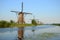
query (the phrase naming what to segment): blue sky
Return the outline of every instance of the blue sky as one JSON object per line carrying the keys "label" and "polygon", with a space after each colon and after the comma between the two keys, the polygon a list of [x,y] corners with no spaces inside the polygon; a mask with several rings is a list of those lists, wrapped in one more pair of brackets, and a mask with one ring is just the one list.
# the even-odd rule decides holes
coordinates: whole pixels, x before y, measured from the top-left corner
{"label": "blue sky", "polygon": [[[24,12],[28,12],[33,14],[35,17],[37,19],[43,22],[44,23],[60,23],[60,0],[4,0],[0,0],[0,20],[12,20],[17,21],[17,18],[15,13],[10,12],[11,10],[20,11],[21,11],[21,2],[23,1],[24,3]],[[25,15],[25,19],[27,22],[28,20],[33,18],[31,15]],[[26,19],[27,19],[27,20],[26,20]]]}

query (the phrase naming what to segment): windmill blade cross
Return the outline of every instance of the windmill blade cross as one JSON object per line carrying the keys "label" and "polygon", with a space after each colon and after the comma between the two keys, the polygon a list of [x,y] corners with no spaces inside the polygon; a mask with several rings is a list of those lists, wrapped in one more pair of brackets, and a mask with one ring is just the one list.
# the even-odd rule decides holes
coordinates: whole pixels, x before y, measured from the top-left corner
{"label": "windmill blade cross", "polygon": [[19,11],[10,11],[12,12],[19,13]]}
{"label": "windmill blade cross", "polygon": [[22,12],[25,14],[31,14],[32,16],[32,13],[30,13]]}

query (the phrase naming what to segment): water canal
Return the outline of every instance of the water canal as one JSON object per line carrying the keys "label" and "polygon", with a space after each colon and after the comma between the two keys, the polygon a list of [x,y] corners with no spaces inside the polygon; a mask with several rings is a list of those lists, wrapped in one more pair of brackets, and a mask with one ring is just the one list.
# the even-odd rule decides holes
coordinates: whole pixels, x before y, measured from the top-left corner
{"label": "water canal", "polygon": [[[60,40],[60,26],[47,25],[43,25],[39,26],[27,27],[24,28],[24,40]],[[19,28],[15,28],[17,27],[13,28],[0,28],[0,40],[18,40],[18,37],[17,39],[18,35],[18,32]],[[20,30],[22,30],[21,28]]]}

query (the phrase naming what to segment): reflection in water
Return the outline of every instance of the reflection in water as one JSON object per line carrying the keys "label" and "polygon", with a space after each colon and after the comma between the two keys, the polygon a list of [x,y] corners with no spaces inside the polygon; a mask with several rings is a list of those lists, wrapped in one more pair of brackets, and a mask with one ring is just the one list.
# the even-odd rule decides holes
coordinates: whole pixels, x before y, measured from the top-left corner
{"label": "reflection in water", "polygon": [[24,27],[19,27],[21,28],[17,28],[19,29],[18,32],[18,40],[23,40],[24,34]]}
{"label": "reflection in water", "polygon": [[[52,25],[45,25],[45,26],[36,26],[36,27],[25,27],[25,28],[0,28],[0,40],[18,40],[18,36],[21,35],[22,38],[24,37],[24,40],[60,40],[60,27],[57,27],[57,26],[52,26]],[[22,30],[22,29],[24,29]],[[40,29],[39,29],[40,28]],[[22,32],[21,31],[22,31]],[[20,33],[21,32],[21,33]]]}

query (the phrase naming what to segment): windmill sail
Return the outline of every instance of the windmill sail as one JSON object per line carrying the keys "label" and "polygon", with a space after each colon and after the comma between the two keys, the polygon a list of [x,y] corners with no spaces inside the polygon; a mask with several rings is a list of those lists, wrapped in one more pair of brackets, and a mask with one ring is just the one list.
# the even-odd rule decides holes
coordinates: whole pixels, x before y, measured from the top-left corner
{"label": "windmill sail", "polygon": [[22,4],[21,9],[22,7],[21,12],[23,12],[23,1]]}

